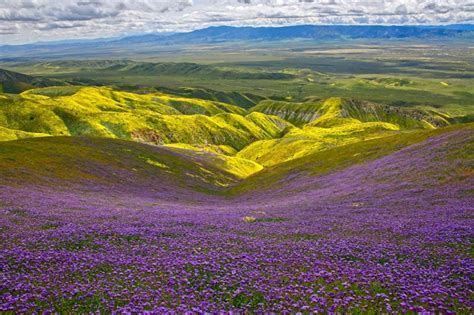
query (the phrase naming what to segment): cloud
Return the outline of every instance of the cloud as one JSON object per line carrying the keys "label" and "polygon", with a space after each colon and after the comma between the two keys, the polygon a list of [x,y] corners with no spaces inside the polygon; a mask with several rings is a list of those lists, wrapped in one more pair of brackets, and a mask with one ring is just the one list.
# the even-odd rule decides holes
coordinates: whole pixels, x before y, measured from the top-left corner
{"label": "cloud", "polygon": [[291,0],[130,0],[82,0],[78,1],[64,0],[0,0],[0,44],[71,38],[90,38],[154,32],[187,31],[214,25],[238,25],[271,26],[291,24],[421,24],[460,23],[474,21],[474,0]]}

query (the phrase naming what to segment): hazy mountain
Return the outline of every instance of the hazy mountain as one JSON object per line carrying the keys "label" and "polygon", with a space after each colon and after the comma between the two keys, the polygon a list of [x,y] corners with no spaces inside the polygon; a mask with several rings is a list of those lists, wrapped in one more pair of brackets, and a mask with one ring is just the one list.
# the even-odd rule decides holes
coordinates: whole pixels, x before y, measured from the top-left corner
{"label": "hazy mountain", "polygon": [[155,46],[225,42],[232,41],[272,41],[297,39],[314,40],[342,40],[365,39],[405,39],[410,38],[417,39],[458,38],[474,38],[474,25],[464,25],[428,26],[385,26],[373,25],[369,26],[341,25],[310,25],[275,27],[235,27],[227,26],[211,27],[184,33],[175,33],[147,34],[118,38],[99,39],[86,41],[82,40],[57,41],[48,43],[44,42],[22,45],[10,45],[0,46],[0,57],[7,58],[27,56],[32,57],[52,58],[64,55],[71,57],[77,55],[82,57],[103,55],[110,56],[110,53],[125,52],[131,52],[137,49],[138,44],[149,49]]}
{"label": "hazy mountain", "polygon": [[344,39],[383,38],[387,39],[392,38],[422,38],[445,37],[453,37],[468,35],[472,36],[472,29],[466,26],[462,27],[438,26],[429,27],[415,26],[362,26],[340,25],[303,25],[301,26],[273,27],[231,27],[227,26],[206,28],[188,33],[183,33],[172,35],[159,40],[167,42],[204,42],[242,40],[268,40],[301,39]]}

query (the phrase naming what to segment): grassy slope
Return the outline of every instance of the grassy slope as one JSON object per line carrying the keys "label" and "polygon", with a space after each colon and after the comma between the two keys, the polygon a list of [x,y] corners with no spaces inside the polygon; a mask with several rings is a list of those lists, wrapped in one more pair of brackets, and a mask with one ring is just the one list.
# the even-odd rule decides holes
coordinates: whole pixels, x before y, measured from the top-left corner
{"label": "grassy slope", "polygon": [[[167,192],[184,193],[198,191],[212,193],[218,191],[223,187],[238,181],[239,177],[227,171],[225,163],[218,163],[220,159],[204,155],[187,153],[163,147],[151,146],[134,142],[112,139],[80,137],[49,137],[47,138],[25,139],[0,143],[0,164],[2,183],[9,186],[19,186],[41,185],[67,188],[79,186],[93,191],[95,186],[105,186],[118,191],[123,189],[129,191],[145,186],[159,194],[161,198],[167,199]],[[181,197],[186,199],[186,194]]]}
{"label": "grassy slope", "polygon": [[[134,187],[150,187],[150,191],[155,192],[157,198],[166,199],[181,194],[183,198],[195,199],[194,193],[205,193],[214,195],[235,196],[250,193],[262,194],[266,191],[285,190],[287,184],[297,179],[304,183],[303,179],[341,170],[351,166],[372,161],[391,154],[405,147],[425,141],[431,137],[463,130],[474,133],[474,124],[463,124],[440,129],[420,131],[386,138],[363,141],[316,153],[278,165],[260,170],[258,165],[249,162],[235,161],[235,156],[225,159],[213,152],[189,150],[185,147],[158,147],[121,140],[78,137],[53,137],[0,142],[0,172],[3,185],[11,186],[40,185],[59,187],[89,187],[92,191],[95,185],[104,185],[116,191],[125,191],[137,193]],[[241,180],[248,175],[259,170],[259,172]]]}
{"label": "grassy slope", "polygon": [[58,80],[52,80],[39,77],[36,77],[2,69],[0,69],[0,92],[9,93],[19,93],[32,88],[56,85],[63,85],[65,84]]}
{"label": "grassy slope", "polygon": [[[66,87],[30,90],[19,95],[4,95],[0,101],[0,126],[13,130],[57,136],[64,135],[85,135],[135,140],[154,144],[169,143],[204,143],[220,145],[227,145],[239,150],[255,140],[276,137],[285,128],[290,125],[279,118],[253,114],[246,116],[246,111],[239,107],[218,102],[178,97],[157,93],[143,95],[131,93],[114,91],[108,88],[88,88]],[[10,130],[7,135],[9,140],[13,137]]]}
{"label": "grassy slope", "polygon": [[296,103],[266,100],[261,102],[250,110],[278,116],[293,123],[298,126],[302,126],[309,123],[319,126],[327,126],[329,121],[331,124],[338,123],[333,118],[354,118],[364,122],[387,122],[398,125],[403,128],[425,128],[431,125],[439,127],[448,125],[448,121],[440,114],[427,111],[411,109],[397,108],[385,105],[343,98],[331,98],[324,100],[309,101],[302,103]]}
{"label": "grassy slope", "polygon": [[450,124],[443,117],[426,112],[416,110],[404,110],[382,105],[338,98],[330,98],[322,101],[302,103],[295,103],[264,101],[251,110],[279,116],[292,122],[301,127],[290,130],[282,138],[258,141],[253,143],[238,153],[239,157],[255,161],[265,166],[271,166],[316,152],[364,140],[383,137],[413,129],[429,129]]}
{"label": "grassy slope", "polygon": [[252,107],[256,105],[261,101],[265,99],[264,97],[255,94],[235,92],[235,91],[224,92],[222,91],[217,91],[210,89],[187,87],[175,88],[171,88],[159,87],[158,90],[168,94],[179,95],[186,97],[222,102],[239,106],[243,108],[248,108]]}
{"label": "grassy slope", "polygon": [[317,176],[343,169],[350,166],[371,161],[395,152],[405,147],[421,142],[438,135],[454,132],[460,130],[467,130],[472,133],[474,130],[474,123],[462,124],[432,130],[422,130],[408,133],[404,133],[382,138],[361,141],[322,151],[276,165],[268,167],[237,185],[231,189],[231,194],[239,194],[256,190],[269,190],[284,186],[291,176],[293,181],[295,177],[308,176]]}
{"label": "grassy slope", "polygon": [[229,155],[232,151],[225,147],[221,146],[215,147],[217,146],[212,147],[208,146],[198,147],[186,144],[171,144],[164,146],[170,149],[190,158],[194,156],[203,156],[210,163],[219,169],[229,173],[238,178],[243,179],[262,170],[263,166],[253,161],[234,156]]}
{"label": "grassy slope", "polygon": [[250,110],[250,114],[244,109],[230,104],[158,93],[139,94],[117,91],[107,88],[67,86],[29,90],[19,95],[3,95],[0,99],[0,138],[6,140],[48,135],[57,136],[92,136],[130,140],[153,144],[174,144],[189,151],[214,151],[214,161],[241,179],[261,170],[263,166],[271,166],[302,157],[313,153],[364,140],[379,138],[423,128],[429,129],[449,124],[449,117],[427,111],[402,109],[350,99],[334,98],[299,103],[264,101]]}

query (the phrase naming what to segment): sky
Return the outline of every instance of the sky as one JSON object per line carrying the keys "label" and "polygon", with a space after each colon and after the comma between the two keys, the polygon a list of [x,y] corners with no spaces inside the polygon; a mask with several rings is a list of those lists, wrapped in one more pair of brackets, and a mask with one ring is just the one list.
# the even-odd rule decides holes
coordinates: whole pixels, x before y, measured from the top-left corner
{"label": "sky", "polygon": [[43,41],[89,38],[99,38],[161,32],[181,32],[218,25],[249,26],[274,26],[304,24],[439,24],[474,23],[474,0],[172,0],[168,1],[156,0],[81,0],[77,1],[65,0],[0,0],[0,44],[16,44]]}

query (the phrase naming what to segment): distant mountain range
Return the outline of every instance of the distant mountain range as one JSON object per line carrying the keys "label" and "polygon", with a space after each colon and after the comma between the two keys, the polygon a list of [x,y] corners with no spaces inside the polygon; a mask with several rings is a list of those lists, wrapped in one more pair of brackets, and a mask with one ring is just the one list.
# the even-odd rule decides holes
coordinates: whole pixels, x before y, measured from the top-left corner
{"label": "distant mountain range", "polygon": [[308,25],[277,27],[242,27],[222,26],[205,28],[185,33],[146,34],[119,38],[109,38],[89,40],[44,42],[22,45],[8,45],[0,46],[0,58],[8,58],[22,56],[44,56],[53,49],[55,54],[66,53],[70,55],[78,52],[74,49],[81,47],[83,53],[88,50],[109,49],[120,49],[131,50],[139,48],[131,45],[172,45],[229,42],[234,41],[273,41],[298,39],[309,40],[343,40],[366,39],[434,39],[463,38],[474,39],[474,24],[460,24],[458,25],[414,26],[351,25]]}
{"label": "distant mountain range", "polygon": [[158,41],[166,43],[190,43],[213,42],[240,40],[275,40],[298,39],[312,39],[316,40],[325,39],[351,39],[374,38],[421,38],[463,36],[467,35],[474,36],[474,25],[425,26],[361,26],[339,25],[302,25],[300,26],[274,27],[239,27],[223,26],[206,28],[187,33],[179,33],[166,36],[158,35],[154,37],[150,35],[128,37],[120,40],[122,42],[138,42],[141,38],[144,41]]}

